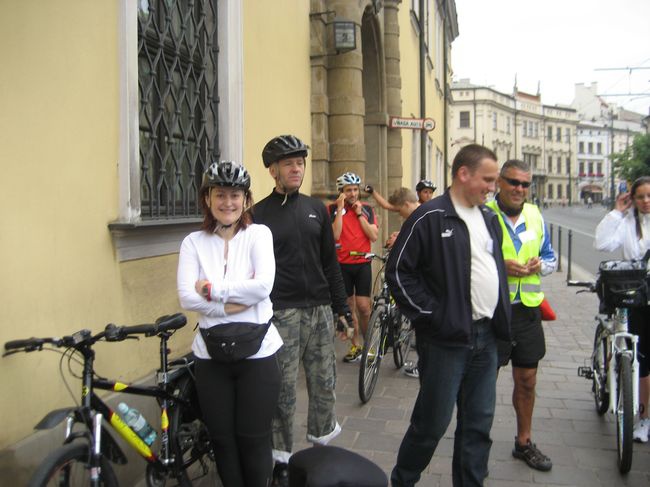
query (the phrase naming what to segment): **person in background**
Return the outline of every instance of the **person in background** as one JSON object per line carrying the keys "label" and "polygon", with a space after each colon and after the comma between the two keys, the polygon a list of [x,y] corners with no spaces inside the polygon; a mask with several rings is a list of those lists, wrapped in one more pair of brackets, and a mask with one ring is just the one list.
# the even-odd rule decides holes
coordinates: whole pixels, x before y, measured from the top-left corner
{"label": "person in background", "polygon": [[325,445],[342,431],[335,414],[336,361],[334,343],[334,314],[352,324],[345,288],[337,260],[333,234],[326,208],[320,200],[298,192],[304,179],[308,147],[297,136],[281,135],[270,140],[262,150],[262,160],[276,184],[272,193],[254,206],[254,221],[268,226],[274,238],[268,250],[274,254],[276,263],[275,281],[271,295],[273,306],[273,319],[284,341],[284,346],[277,354],[282,380],[279,400],[273,419],[273,456],[276,462],[273,474],[273,485],[288,486],[288,461],[292,452],[298,371],[301,361],[304,368],[308,394],[307,440],[317,445]]}
{"label": "person in background", "polygon": [[552,470],[551,459],[543,454],[532,441],[532,419],[535,400],[535,392],[538,363],[544,357],[546,349],[540,309],[545,294],[541,291],[541,276],[549,275],[556,269],[557,261],[544,220],[538,207],[526,202],[532,177],[530,166],[525,162],[513,159],[505,162],[501,168],[498,184],[499,191],[494,199],[487,204],[498,216],[504,235],[502,247],[508,278],[512,308],[512,341],[498,341],[499,367],[505,366],[511,360],[514,386],[512,400],[517,420],[517,434],[512,452],[513,456],[524,461],[532,468],[542,471]]}
{"label": "person in background", "polygon": [[402,441],[391,477],[393,487],[414,486],[429,463],[450,422],[456,405],[457,414],[452,467],[453,485],[481,486],[486,476],[491,442],[490,436],[496,401],[497,354],[496,339],[510,340],[510,306],[505,266],[501,252],[502,230],[495,213],[484,206],[489,193],[494,191],[499,171],[495,154],[483,146],[472,144],[459,150],[452,164],[452,184],[444,194],[417,208],[403,225],[387,263],[386,276],[391,291],[402,312],[414,325],[419,359],[420,387],[408,429]]}
{"label": "person in background", "polygon": [[[437,187],[429,180],[423,179],[416,184],[417,203],[422,204],[432,199],[435,191]],[[403,216],[399,206],[391,203],[390,198],[387,200],[375,189],[371,185],[366,185],[364,190],[373,197],[379,206],[389,211],[399,212],[401,216]],[[395,191],[403,190],[407,188],[401,188]]]}
{"label": "person in background", "polygon": [[273,465],[271,447],[271,419],[276,406],[280,385],[280,372],[275,355],[282,345],[282,340],[275,326],[271,323],[272,305],[269,296],[274,282],[275,268],[271,231],[265,226],[253,224],[251,214],[252,199],[249,175],[243,167],[229,160],[211,163],[204,175],[199,197],[204,216],[202,229],[192,233],[183,240],[179,256],[177,286],[180,303],[184,309],[198,313],[200,329],[212,329],[235,322],[246,322],[268,327],[258,351],[247,358],[230,362],[222,362],[211,357],[201,333],[196,333],[192,346],[195,357],[196,386],[203,416],[213,446],[218,472],[224,487],[266,487],[270,481]]}
{"label": "person in background", "polygon": [[[596,228],[594,246],[597,250],[612,252],[621,248],[624,259],[642,259],[650,246],[650,177],[644,176],[634,181],[629,192],[622,193],[617,196],[614,210],[607,213]],[[650,420],[648,414],[648,407],[650,396],[650,376],[649,372],[650,354],[650,306],[638,308],[630,308],[629,313],[629,331],[639,336],[637,347],[637,356],[639,363],[639,407],[640,417],[634,428],[633,437],[636,441],[644,443],[648,442],[650,426]]]}
{"label": "person in background", "polygon": [[350,349],[344,358],[344,362],[355,362],[361,360],[362,348],[359,327],[365,338],[371,311],[371,302],[370,297],[372,276],[371,263],[362,255],[356,255],[370,252],[371,244],[377,240],[378,234],[378,229],[374,212],[371,206],[360,201],[359,196],[361,180],[359,176],[351,172],[346,172],[337,178],[336,184],[339,192],[339,196],[334,204],[329,205],[329,210],[336,247],[337,256],[343,277],[348,298],[348,303],[353,315],[355,330]]}

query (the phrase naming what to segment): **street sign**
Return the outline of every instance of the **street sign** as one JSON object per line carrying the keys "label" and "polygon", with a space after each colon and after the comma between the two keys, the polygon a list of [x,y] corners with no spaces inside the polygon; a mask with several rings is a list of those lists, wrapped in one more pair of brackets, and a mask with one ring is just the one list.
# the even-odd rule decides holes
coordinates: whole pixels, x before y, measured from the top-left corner
{"label": "street sign", "polygon": [[389,122],[389,128],[409,129],[416,130],[430,131],[434,130],[436,124],[434,120],[430,118],[423,118],[425,119],[417,118],[390,117]]}

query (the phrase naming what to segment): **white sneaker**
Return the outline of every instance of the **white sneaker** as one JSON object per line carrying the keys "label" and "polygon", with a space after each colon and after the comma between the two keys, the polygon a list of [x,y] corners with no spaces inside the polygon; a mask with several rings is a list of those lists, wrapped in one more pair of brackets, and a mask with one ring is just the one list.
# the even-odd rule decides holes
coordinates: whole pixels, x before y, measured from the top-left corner
{"label": "white sneaker", "polygon": [[648,442],[649,433],[650,427],[650,418],[644,418],[639,420],[639,422],[635,425],[633,435],[633,439],[638,442],[644,443]]}

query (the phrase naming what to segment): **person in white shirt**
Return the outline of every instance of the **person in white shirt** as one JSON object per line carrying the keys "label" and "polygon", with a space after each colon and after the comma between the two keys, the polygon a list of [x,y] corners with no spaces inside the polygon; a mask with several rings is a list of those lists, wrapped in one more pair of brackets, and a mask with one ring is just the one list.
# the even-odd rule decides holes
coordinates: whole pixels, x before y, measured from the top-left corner
{"label": "person in white shirt", "polygon": [[[630,192],[620,193],[615,201],[615,209],[606,214],[596,229],[594,245],[597,250],[612,252],[621,247],[624,260],[641,259],[650,247],[650,176],[639,177],[632,185]],[[639,308],[630,308],[629,313],[629,328],[631,332],[639,336],[638,346],[639,374],[639,388],[640,420],[635,426],[633,436],[636,441],[647,442],[649,437],[650,421],[648,414],[648,405],[650,397],[650,376],[649,371],[650,349],[650,305]]]}
{"label": "person in white shirt", "polygon": [[[273,310],[269,296],[274,283],[275,265],[272,235],[266,226],[253,224],[251,215],[252,199],[248,172],[240,165],[230,161],[212,162],[205,172],[199,198],[204,214],[202,229],[187,236],[181,245],[177,279],[179,300],[183,309],[198,312],[200,333],[196,334],[192,347],[194,355],[197,390],[204,420],[209,432],[220,477],[224,486],[266,487],[270,481],[273,466],[271,442],[271,421],[277,402],[280,385],[280,372],[275,354],[284,342],[271,321]],[[260,347],[250,356],[230,361],[210,353],[202,332],[209,330],[218,333],[219,328],[234,323],[245,323],[254,330],[259,325]]]}

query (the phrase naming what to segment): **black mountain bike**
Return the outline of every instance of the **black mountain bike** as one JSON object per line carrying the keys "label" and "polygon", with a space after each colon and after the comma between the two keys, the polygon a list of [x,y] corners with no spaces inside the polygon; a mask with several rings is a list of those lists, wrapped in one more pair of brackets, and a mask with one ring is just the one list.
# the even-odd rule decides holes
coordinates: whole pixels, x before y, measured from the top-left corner
{"label": "black mountain bike", "polygon": [[[178,485],[185,487],[191,486],[194,478],[209,476],[217,479],[216,468],[207,430],[201,419],[201,413],[196,394],[192,359],[188,356],[169,362],[167,343],[174,332],[186,325],[186,316],[179,314],[161,317],[155,323],[132,326],[107,325],[104,331],[94,335],[86,328],[68,336],[17,340],[5,343],[5,356],[20,352],[64,349],[59,366],[64,382],[63,364],[67,357],[69,371],[74,376],[71,366],[73,361],[83,367],[81,377],[81,399],[77,406],[54,410],[49,413],[36,425],[34,429],[51,429],[65,419],[66,425],[63,446],[50,453],[37,468],[30,481],[29,486],[118,486],[118,481],[111,463],[125,464],[127,459],[121,448],[108,430],[109,425],[147,461],[146,482],[151,487]],[[160,339],[160,365],[155,386],[136,386],[109,380],[98,376],[94,369],[95,352],[93,346],[98,341],[117,342],[132,338],[137,339],[137,335],[156,336]],[[95,389],[107,390],[123,393],[157,398],[161,412],[161,425],[159,447],[156,452],[146,443],[95,393]]]}
{"label": "black mountain bike", "polygon": [[374,298],[366,335],[364,339],[364,348],[360,363],[358,387],[359,397],[363,403],[367,403],[372,396],[378,379],[381,362],[389,346],[392,347],[394,363],[398,369],[403,366],[410,352],[413,333],[410,322],[399,310],[389,291],[384,275],[384,268],[389,254],[381,256],[371,253],[351,253],[351,255],[360,255],[369,260],[378,259],[384,263],[377,277],[380,281],[381,287],[379,292]]}

